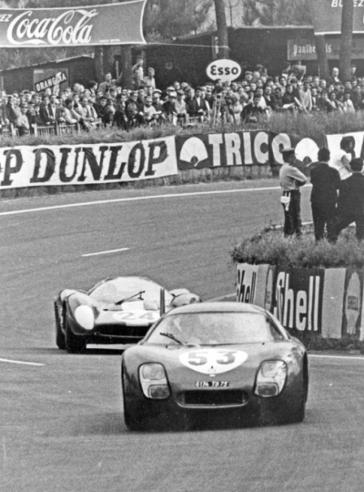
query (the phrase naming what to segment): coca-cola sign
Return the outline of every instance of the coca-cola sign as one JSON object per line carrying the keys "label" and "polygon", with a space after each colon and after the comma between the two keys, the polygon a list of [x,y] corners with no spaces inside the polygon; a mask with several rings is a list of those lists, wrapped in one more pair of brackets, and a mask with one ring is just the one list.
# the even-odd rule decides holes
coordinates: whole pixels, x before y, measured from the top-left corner
{"label": "coca-cola sign", "polygon": [[53,47],[99,45],[141,44],[145,42],[142,31],[142,22],[145,4],[147,0],[135,0],[118,4],[84,7],[47,9],[0,9],[0,47]]}

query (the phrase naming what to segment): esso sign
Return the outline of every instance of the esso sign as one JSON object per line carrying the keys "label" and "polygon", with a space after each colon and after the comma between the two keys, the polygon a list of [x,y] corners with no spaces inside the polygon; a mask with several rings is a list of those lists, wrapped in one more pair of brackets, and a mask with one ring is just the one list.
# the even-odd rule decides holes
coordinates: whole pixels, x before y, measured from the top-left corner
{"label": "esso sign", "polygon": [[206,72],[209,78],[215,81],[215,80],[220,79],[224,82],[229,80],[229,82],[234,80],[240,76],[242,71],[240,65],[236,62],[232,60],[228,59],[219,59],[210,63],[206,69]]}

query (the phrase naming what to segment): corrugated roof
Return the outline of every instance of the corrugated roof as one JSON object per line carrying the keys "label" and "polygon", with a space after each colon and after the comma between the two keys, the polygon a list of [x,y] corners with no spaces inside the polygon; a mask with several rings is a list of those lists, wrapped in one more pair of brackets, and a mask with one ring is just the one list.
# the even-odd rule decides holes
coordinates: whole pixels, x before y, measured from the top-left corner
{"label": "corrugated roof", "polygon": [[20,67],[16,67],[8,69],[0,70],[0,74],[1,73],[28,68],[42,67],[51,63],[54,64],[59,64],[65,62],[82,58],[92,59],[95,57],[92,55],[79,55],[81,56],[68,57],[61,59],[53,60],[31,65],[25,65]]}

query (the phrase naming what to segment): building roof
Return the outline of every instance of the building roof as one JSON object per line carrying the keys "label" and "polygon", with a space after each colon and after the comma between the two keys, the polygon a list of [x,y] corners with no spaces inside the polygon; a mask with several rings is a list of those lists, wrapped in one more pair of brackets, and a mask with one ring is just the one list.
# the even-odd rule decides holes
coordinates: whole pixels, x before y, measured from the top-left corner
{"label": "building roof", "polygon": [[36,64],[29,65],[25,65],[20,67],[16,67],[8,69],[0,70],[0,73],[4,73],[6,72],[18,70],[26,68],[31,68],[42,67],[51,64],[60,64],[66,62],[83,58],[90,59],[94,59],[93,55],[79,55],[81,56],[68,57],[60,59],[55,60],[51,60],[44,62]]}

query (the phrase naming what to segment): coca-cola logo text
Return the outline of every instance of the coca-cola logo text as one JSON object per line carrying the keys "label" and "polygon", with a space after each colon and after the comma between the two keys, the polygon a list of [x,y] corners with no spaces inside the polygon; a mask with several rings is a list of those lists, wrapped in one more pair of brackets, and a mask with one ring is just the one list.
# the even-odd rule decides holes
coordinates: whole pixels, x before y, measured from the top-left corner
{"label": "coca-cola logo text", "polygon": [[9,25],[7,33],[8,39],[11,44],[18,45],[74,45],[82,45],[91,43],[91,33],[93,25],[88,22],[98,14],[97,9],[90,10],[79,9],[75,10],[68,10],[57,17],[49,18],[33,18],[34,11],[25,11],[15,17]]}

